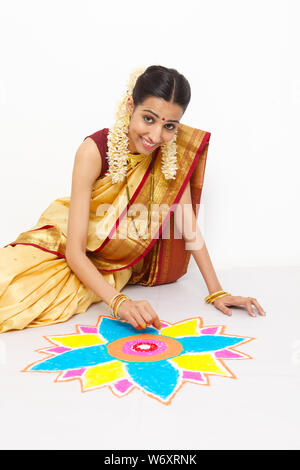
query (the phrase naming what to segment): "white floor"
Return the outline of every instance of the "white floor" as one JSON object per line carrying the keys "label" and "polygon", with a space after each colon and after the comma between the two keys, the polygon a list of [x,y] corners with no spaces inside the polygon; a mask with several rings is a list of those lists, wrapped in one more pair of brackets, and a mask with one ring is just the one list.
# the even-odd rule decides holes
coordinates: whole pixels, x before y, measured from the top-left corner
{"label": "white floor", "polygon": [[300,435],[300,268],[247,268],[218,270],[218,275],[223,287],[235,295],[256,297],[267,312],[267,316],[252,318],[241,308],[232,308],[233,317],[227,317],[211,305],[205,304],[203,299],[207,294],[206,287],[199,272],[192,264],[188,273],[175,283],[156,287],[128,286],[123,291],[135,299],[148,299],[162,320],[173,322],[196,316],[202,316],[205,325],[226,325],[226,333],[257,338],[239,348],[254,359],[226,361],[228,366],[238,379],[210,376],[210,387],[186,383],[175,396],[171,404],[166,406],[137,389],[123,398],[116,398],[108,388],[81,393],[79,381],[55,383],[55,374],[40,373],[20,373],[21,369],[43,357],[34,350],[50,346],[42,335],[69,334],[74,333],[76,324],[95,325],[99,314],[108,315],[107,305],[102,303],[92,306],[86,313],[75,316],[67,322],[47,327],[5,333],[0,336],[1,401],[0,410],[1,421],[0,442],[1,449],[206,449],[300,449]]}

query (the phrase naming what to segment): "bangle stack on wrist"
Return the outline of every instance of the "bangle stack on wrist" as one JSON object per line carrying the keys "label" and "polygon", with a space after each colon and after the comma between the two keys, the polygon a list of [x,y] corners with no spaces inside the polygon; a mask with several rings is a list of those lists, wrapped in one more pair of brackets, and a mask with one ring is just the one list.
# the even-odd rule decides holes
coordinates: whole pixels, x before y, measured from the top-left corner
{"label": "bangle stack on wrist", "polygon": [[223,291],[218,291],[209,295],[204,299],[206,303],[212,303],[216,300],[226,296],[231,295],[231,293],[226,292],[222,290]]}
{"label": "bangle stack on wrist", "polygon": [[[120,320],[122,320],[120,316],[118,315],[117,311],[121,303],[126,300],[131,300],[129,297],[124,294],[116,294],[110,301],[108,307],[109,313],[117,319]],[[113,304],[113,312],[111,312],[111,308]]]}

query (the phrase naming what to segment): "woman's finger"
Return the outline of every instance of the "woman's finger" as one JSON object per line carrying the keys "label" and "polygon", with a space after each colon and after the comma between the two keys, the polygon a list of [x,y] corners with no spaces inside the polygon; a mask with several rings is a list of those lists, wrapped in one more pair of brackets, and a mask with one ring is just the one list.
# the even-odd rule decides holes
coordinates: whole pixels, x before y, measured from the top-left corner
{"label": "woman's finger", "polygon": [[232,316],[232,314],[231,310],[224,305],[220,300],[220,302],[216,301],[214,302],[213,302],[216,307],[217,308],[225,314],[229,316]]}
{"label": "woman's finger", "polygon": [[149,311],[148,311],[146,306],[139,306],[139,312],[142,318],[143,318],[143,322],[144,322],[142,327],[145,328],[148,326],[152,326],[153,320],[152,321],[152,316]]}
{"label": "woman's finger", "polygon": [[124,313],[124,318],[126,318],[126,319],[133,327],[137,329],[140,328],[140,327],[134,316],[130,313],[126,313],[125,315]]}
{"label": "woman's finger", "polygon": [[141,315],[139,314],[138,310],[135,306],[131,306],[129,310],[129,311],[122,315],[132,324],[132,325],[134,328],[142,330],[141,329],[146,326],[144,326],[145,322]]}
{"label": "woman's finger", "polygon": [[[131,301],[130,301],[129,305],[124,305],[120,304],[120,309],[118,309],[120,315],[121,314],[122,315],[123,308],[125,308],[125,314],[123,311],[123,316],[129,317],[130,315],[130,322],[135,328],[139,329],[146,328],[146,322],[144,318],[143,317],[143,308],[142,306],[137,304],[137,302]],[[124,304],[126,304],[127,301],[124,301]]]}
{"label": "woman's finger", "polygon": [[254,304],[258,311],[260,315],[265,316],[266,312],[264,311],[262,307],[258,302],[256,299],[252,298],[252,303]]}
{"label": "woman's finger", "polygon": [[161,329],[161,324],[159,319],[158,316],[154,310],[148,302],[147,300],[145,306],[147,311],[148,311],[151,316],[151,320],[148,322],[150,326],[153,322],[154,326],[158,329]]}
{"label": "woman's finger", "polygon": [[252,317],[256,317],[255,313],[254,313],[251,305],[252,299],[250,298],[249,297],[246,303],[246,307],[248,311],[248,312]]}
{"label": "woman's finger", "polygon": [[265,315],[265,313],[263,309],[256,299],[255,298],[247,297],[236,296],[232,296],[230,297],[225,297],[224,300],[225,303],[228,302],[228,305],[239,305],[246,306],[248,313],[252,316],[256,317],[255,311],[254,313],[251,303],[255,306],[258,311],[260,315]]}
{"label": "woman's finger", "polygon": [[138,323],[138,329],[142,329],[146,328],[147,325],[145,324],[147,323],[143,316],[144,316],[144,314],[140,306],[139,308],[135,308],[135,310],[134,314],[133,314],[135,318]]}

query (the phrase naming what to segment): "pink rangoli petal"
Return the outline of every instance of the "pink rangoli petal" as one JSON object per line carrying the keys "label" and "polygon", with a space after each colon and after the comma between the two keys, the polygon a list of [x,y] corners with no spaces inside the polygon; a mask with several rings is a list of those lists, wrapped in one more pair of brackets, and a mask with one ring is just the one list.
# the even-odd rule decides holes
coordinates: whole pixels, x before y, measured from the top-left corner
{"label": "pink rangoli petal", "polygon": [[211,335],[216,334],[219,328],[220,327],[213,327],[209,328],[204,328],[200,330],[201,332],[201,334],[206,334]]}
{"label": "pink rangoli petal", "polygon": [[80,327],[80,331],[83,333],[97,334],[98,332],[98,331],[97,327],[81,326]]}
{"label": "pink rangoli petal", "polygon": [[130,388],[132,386],[132,382],[131,382],[126,379],[121,379],[123,380],[120,380],[114,384],[115,388],[119,391],[123,393],[125,393],[129,387]]}
{"label": "pink rangoli petal", "polygon": [[81,377],[85,371],[86,369],[84,368],[79,369],[69,370],[63,374],[63,378],[76,377]]}
{"label": "pink rangoli petal", "polygon": [[65,347],[61,346],[63,347],[58,347],[47,349],[48,352],[52,352],[55,353],[60,354],[64,352],[69,351],[72,349],[70,348]]}
{"label": "pink rangoli petal", "polygon": [[218,351],[215,352],[215,357],[217,357],[219,359],[239,358],[241,358],[244,356],[242,354],[225,349]]}
{"label": "pink rangoli petal", "polygon": [[201,381],[205,381],[201,373],[199,372],[190,371],[184,370],[182,375],[183,379],[191,379]]}

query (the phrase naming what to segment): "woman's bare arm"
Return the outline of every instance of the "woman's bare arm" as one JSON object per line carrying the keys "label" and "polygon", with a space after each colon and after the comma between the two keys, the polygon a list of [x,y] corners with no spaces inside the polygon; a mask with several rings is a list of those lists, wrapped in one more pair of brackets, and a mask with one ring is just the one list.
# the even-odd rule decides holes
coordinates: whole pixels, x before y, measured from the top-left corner
{"label": "woman's bare arm", "polygon": [[[182,196],[180,202],[182,212],[176,208],[174,220],[179,231],[182,229],[182,233],[186,243],[186,249],[191,251],[194,258],[205,281],[210,294],[222,290],[222,287],[218,279],[210,258],[192,207],[190,184],[188,183]],[[245,306],[251,316],[256,316],[252,308],[253,303],[260,315],[266,315],[262,307],[254,297],[232,296],[231,294],[221,298],[217,298],[213,303],[215,307],[227,315],[233,315],[228,307],[229,305],[238,306]]]}
{"label": "woman's bare arm", "polygon": [[[66,255],[66,259],[69,266],[83,284],[90,289],[108,305],[110,301],[119,291],[109,284],[91,261],[86,255],[86,248],[90,210],[91,193],[94,182],[101,172],[102,160],[98,149],[95,143],[92,139],[88,138],[81,144],[76,153],[72,177],[72,187],[67,232]],[[161,325],[157,314],[148,302],[143,300],[141,301],[127,300],[122,303],[118,309],[118,314],[123,318],[130,322],[135,328],[142,328],[152,324],[159,329]]]}
{"label": "woman's bare arm", "polygon": [[194,212],[192,206],[190,183],[189,181],[186,187],[179,202],[182,211],[176,209],[175,214],[175,223],[178,230],[182,230],[182,235],[186,243],[186,249],[191,252],[206,283],[209,293],[212,293],[223,289],[218,279],[210,258],[205,242],[203,238]]}
{"label": "woman's bare arm", "polygon": [[76,153],[72,176],[72,185],[67,234],[66,253],[66,259],[69,266],[84,285],[91,289],[94,293],[108,304],[112,297],[118,293],[119,291],[109,284],[98,270],[86,255],[86,245],[87,241],[90,206],[92,187],[96,179],[101,172],[102,162],[99,151],[93,139],[87,138],[79,147]]}

